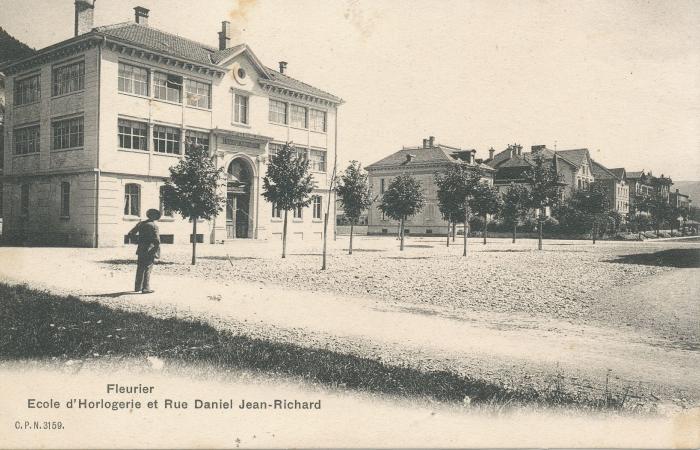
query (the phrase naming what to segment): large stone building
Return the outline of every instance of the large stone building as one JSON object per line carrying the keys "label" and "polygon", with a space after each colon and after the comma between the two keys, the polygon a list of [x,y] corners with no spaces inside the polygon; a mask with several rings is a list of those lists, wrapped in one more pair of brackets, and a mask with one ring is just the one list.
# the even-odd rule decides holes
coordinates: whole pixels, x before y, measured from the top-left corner
{"label": "large stone building", "polygon": [[[5,220],[4,239],[20,242],[99,246],[122,245],[130,228],[151,208],[161,206],[160,193],[169,168],[183,158],[187,140],[204,145],[229,176],[226,213],[197,227],[202,233],[191,237],[191,224],[165,210],[160,226],[163,242],[186,243],[193,239],[209,243],[234,238],[267,238],[281,234],[281,214],[260,196],[268,156],[290,140],[308,157],[317,188],[311,206],[294,212],[289,228],[291,239],[320,239],[323,230],[322,215],[328,200],[329,164],[336,150],[337,111],[342,99],[288,76],[283,61],[277,71],[265,66],[246,44],[230,45],[230,24],[224,21],[218,34],[219,46],[215,48],[148,26],[148,9],[135,7],[135,21],[93,28],[94,1],[75,0],[75,36],[4,66],[8,95],[4,138],[3,209]],[[334,217],[334,201],[329,214]]]}
{"label": "large stone building", "polygon": [[398,222],[390,219],[378,209],[383,193],[395,177],[402,174],[410,174],[421,183],[425,200],[424,208],[417,214],[409,218],[405,224],[405,233],[415,235],[444,235],[448,233],[448,225],[439,211],[435,178],[436,173],[444,173],[450,166],[461,164],[476,169],[482,169],[484,182],[492,183],[493,169],[475,158],[476,149],[463,149],[435,143],[435,139],[431,136],[419,147],[406,147],[366,167],[369,183],[374,194],[378,196],[368,212],[368,234],[394,234],[398,228]]}

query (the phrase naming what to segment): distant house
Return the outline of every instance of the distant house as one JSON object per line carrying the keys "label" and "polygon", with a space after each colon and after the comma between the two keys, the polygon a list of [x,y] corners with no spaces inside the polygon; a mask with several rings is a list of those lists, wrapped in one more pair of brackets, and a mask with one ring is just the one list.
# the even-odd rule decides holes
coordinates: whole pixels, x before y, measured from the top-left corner
{"label": "distant house", "polygon": [[389,234],[396,231],[399,223],[386,216],[378,209],[383,194],[395,176],[409,173],[421,183],[426,201],[422,211],[408,220],[405,225],[406,233],[417,235],[445,235],[448,231],[448,224],[442,217],[438,206],[435,173],[444,173],[449,167],[459,164],[483,171],[483,180],[492,183],[494,169],[475,158],[476,149],[463,149],[442,144],[436,144],[433,136],[423,140],[423,146],[405,147],[366,167],[372,192],[379,196],[368,212],[368,234]]}
{"label": "distant house", "polygon": [[672,207],[679,209],[683,209],[690,210],[690,205],[692,201],[687,194],[680,193],[679,189],[676,189],[675,192],[671,192],[669,196],[670,203]]}
{"label": "distant house", "polygon": [[589,152],[587,148],[556,151],[547,148],[543,145],[536,145],[531,147],[531,152],[522,153],[522,146],[514,143],[504,150],[490,157],[485,163],[495,169],[494,183],[502,192],[512,183],[525,183],[525,174],[534,165],[534,155],[541,154],[548,161],[553,164],[556,156],[557,171],[564,185],[562,194],[563,198],[570,197],[576,189],[587,188],[595,179],[591,168],[592,164]]}
{"label": "distant house", "polygon": [[651,172],[647,172],[643,170],[634,172],[627,172],[627,176],[630,194],[630,212],[634,214],[640,211],[640,206],[644,199],[650,197],[656,193],[667,201],[670,201],[670,187],[673,183],[671,178],[662,175],[658,177],[653,176]]}
{"label": "distant house", "polygon": [[624,168],[608,169],[596,161],[592,160],[592,170],[595,180],[594,182],[604,187],[608,194],[608,199],[610,208],[625,216],[629,213],[629,187],[626,180],[626,172]]}

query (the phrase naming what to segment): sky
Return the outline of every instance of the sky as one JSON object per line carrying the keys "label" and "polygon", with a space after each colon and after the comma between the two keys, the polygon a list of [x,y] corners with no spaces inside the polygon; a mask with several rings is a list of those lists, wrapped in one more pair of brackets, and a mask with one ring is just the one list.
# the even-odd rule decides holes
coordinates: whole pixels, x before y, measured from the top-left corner
{"label": "sky", "polygon": [[[231,20],[234,43],[245,42],[267,66],[276,67],[279,60],[288,61],[288,74],[345,99],[339,114],[339,147],[341,167],[353,158],[367,165],[403,147],[420,145],[424,137],[435,136],[438,143],[478,150],[477,157],[487,157],[490,146],[499,151],[516,142],[527,149],[540,143],[556,149],[588,148],[593,158],[610,168],[645,169],[680,180],[700,180],[700,2],[677,0],[658,1],[440,0],[96,0],[95,26],[133,20],[133,6],[150,8],[149,25],[216,47],[221,20]],[[37,49],[73,36],[73,0],[0,0],[0,25],[17,38]]]}

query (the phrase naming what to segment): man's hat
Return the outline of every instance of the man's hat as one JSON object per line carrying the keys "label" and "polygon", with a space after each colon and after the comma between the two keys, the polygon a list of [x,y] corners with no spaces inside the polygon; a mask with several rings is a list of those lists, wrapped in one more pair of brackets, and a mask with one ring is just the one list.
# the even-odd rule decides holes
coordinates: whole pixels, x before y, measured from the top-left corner
{"label": "man's hat", "polygon": [[159,220],[161,217],[161,213],[159,210],[155,209],[149,209],[146,213],[147,218],[151,219],[152,220]]}

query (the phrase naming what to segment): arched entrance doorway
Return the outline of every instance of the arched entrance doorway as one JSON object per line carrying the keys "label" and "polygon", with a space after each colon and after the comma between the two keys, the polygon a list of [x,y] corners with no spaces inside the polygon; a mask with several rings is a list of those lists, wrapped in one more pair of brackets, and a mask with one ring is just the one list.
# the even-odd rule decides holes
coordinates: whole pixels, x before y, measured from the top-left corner
{"label": "arched entrance doorway", "polygon": [[242,158],[236,158],[228,165],[227,177],[226,231],[228,239],[245,238],[251,237],[253,224],[251,213],[252,209],[253,173],[252,169],[249,163]]}

